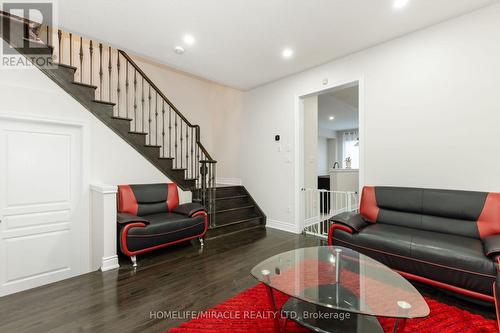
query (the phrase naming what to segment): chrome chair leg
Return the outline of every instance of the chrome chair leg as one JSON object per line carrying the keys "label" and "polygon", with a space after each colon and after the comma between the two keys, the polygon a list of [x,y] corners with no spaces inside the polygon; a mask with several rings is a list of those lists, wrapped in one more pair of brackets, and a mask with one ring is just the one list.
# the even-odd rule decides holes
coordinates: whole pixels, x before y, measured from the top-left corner
{"label": "chrome chair leg", "polygon": [[130,258],[132,262],[133,268],[137,268],[137,260],[136,256],[131,256]]}

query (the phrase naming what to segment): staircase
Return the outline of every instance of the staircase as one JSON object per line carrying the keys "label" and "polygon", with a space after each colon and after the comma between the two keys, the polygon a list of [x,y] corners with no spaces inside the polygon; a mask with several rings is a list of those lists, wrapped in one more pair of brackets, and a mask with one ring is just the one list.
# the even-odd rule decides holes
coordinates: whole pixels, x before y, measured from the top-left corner
{"label": "staircase", "polygon": [[[29,59],[37,67],[136,150],[183,190],[193,191],[193,200],[203,203],[208,209],[210,218],[210,228],[209,237],[216,237],[237,231],[265,225],[265,216],[243,186],[216,188],[216,162],[204,147],[200,139],[200,127],[189,122],[165,95],[148,77],[127,53],[107,45],[47,26],[39,25],[24,19],[0,11],[0,36],[8,43]],[[37,46],[35,56],[32,48],[26,48],[27,44]],[[44,58],[49,59],[41,65],[35,60]],[[36,42],[32,37],[28,40],[29,32],[37,37]],[[10,28],[8,32],[3,30],[8,24]]]}
{"label": "staircase", "polygon": [[242,231],[264,227],[266,220],[266,216],[243,186],[224,186],[215,188],[215,209],[214,218],[217,225],[208,231],[207,238],[215,238],[220,236]]}

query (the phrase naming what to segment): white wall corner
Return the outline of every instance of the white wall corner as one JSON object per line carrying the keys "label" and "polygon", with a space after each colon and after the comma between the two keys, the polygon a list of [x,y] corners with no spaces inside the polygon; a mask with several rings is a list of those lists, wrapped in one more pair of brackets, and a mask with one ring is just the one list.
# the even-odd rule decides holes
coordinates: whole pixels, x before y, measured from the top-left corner
{"label": "white wall corner", "polygon": [[243,184],[242,181],[242,179],[238,178],[222,178],[218,177],[216,180],[217,185],[218,184],[225,185],[236,185],[238,186]]}
{"label": "white wall corner", "polygon": [[299,230],[297,226],[294,224],[276,220],[268,219],[267,218],[266,224],[266,228],[270,228],[288,232],[296,234],[300,234],[303,230]]}
{"label": "white wall corner", "polygon": [[92,218],[91,225],[91,236],[92,270],[99,270],[106,271],[119,268],[117,252],[117,239],[116,218],[117,216],[116,201],[117,186],[109,185],[94,184],[90,186],[91,192],[91,214]]}

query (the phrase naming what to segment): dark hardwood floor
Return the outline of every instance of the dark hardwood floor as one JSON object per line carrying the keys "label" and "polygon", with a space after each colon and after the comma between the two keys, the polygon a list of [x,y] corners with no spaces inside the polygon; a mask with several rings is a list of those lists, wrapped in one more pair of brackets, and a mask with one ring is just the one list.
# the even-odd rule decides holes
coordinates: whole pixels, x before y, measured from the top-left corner
{"label": "dark hardwood floor", "polygon": [[[207,241],[205,248],[201,252],[198,244],[186,244],[172,247],[139,257],[139,266],[137,271],[133,271],[128,260],[124,257],[119,270],[107,272],[95,272],[32,290],[0,298],[0,332],[121,332],[165,332],[168,328],[177,326],[183,319],[150,319],[150,312],[165,311],[205,310],[257,284],[249,272],[255,264],[275,254],[300,247],[320,245],[320,241],[311,236],[295,235],[270,229],[254,229],[246,232]],[[479,306],[461,301],[435,290],[422,287],[422,292],[447,303],[456,305],[491,318],[495,317],[493,309]]]}

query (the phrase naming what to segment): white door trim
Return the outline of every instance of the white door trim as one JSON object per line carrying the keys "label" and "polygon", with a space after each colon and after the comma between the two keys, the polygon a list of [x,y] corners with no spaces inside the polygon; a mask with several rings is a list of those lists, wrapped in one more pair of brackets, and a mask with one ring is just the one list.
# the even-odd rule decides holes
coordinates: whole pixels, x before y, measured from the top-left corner
{"label": "white door trim", "polygon": [[303,91],[295,95],[294,99],[294,170],[293,174],[294,204],[294,219],[297,234],[303,230],[304,211],[303,210],[302,196],[299,194],[304,183],[303,146],[303,98],[308,96],[322,93],[340,86],[346,85],[350,83],[358,82],[359,88],[359,129],[360,151],[360,164],[359,183],[360,189],[364,186],[366,177],[365,143],[366,143],[366,109],[365,98],[366,90],[364,74],[360,76],[355,76],[345,80],[332,82],[320,88],[309,91]]}

